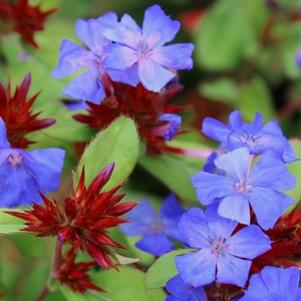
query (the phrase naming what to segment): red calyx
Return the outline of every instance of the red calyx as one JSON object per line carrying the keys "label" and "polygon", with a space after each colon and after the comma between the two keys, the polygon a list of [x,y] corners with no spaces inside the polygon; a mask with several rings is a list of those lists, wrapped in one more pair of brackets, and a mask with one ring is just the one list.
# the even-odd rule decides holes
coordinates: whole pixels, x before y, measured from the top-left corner
{"label": "red calyx", "polygon": [[38,118],[41,112],[33,113],[32,107],[39,94],[37,93],[31,97],[27,97],[31,82],[31,75],[27,74],[20,86],[17,86],[15,91],[12,95],[11,88],[11,83],[8,84],[7,89],[0,83],[0,116],[6,124],[8,139],[12,146],[12,147],[25,148],[34,142],[26,138],[27,134],[50,126],[56,122],[52,119],[40,119]]}
{"label": "red calyx", "polygon": [[109,180],[114,168],[113,163],[102,170],[94,179],[88,187],[85,186],[85,174],[83,169],[80,178],[79,183],[70,196],[65,199],[62,205],[54,200],[50,200],[43,196],[44,201],[44,205],[39,205],[35,204],[32,209],[24,212],[9,212],[13,215],[26,220],[26,227],[22,230],[27,231],[36,232],[38,236],[57,236],[62,243],[70,243],[75,250],[81,250],[89,254],[101,267],[106,268],[115,267],[115,262],[110,258],[114,255],[113,248],[123,248],[123,246],[111,239],[107,230],[127,221],[120,216],[131,210],[137,204],[130,202],[119,203],[125,194],[116,194],[120,186],[105,192],[101,192],[102,189]]}

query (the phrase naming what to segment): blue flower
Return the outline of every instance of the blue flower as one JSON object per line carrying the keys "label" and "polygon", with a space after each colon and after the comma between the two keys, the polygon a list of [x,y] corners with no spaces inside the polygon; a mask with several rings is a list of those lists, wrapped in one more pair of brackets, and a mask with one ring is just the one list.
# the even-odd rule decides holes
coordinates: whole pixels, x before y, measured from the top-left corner
{"label": "blue flower", "polygon": [[163,46],[172,40],[180,29],[180,23],[171,19],[166,15],[159,5],[153,5],[145,11],[144,19],[142,28],[140,28],[134,20],[129,15],[125,14],[122,18],[119,26],[114,28],[105,30],[104,34],[106,38],[116,43],[106,59],[107,64],[116,69],[123,70],[130,68],[136,69],[136,72],[141,82],[147,89],[158,93],[169,81],[176,77],[176,70],[191,69],[193,64],[191,57],[194,47],[192,43],[186,43]]}
{"label": "blue flower", "polygon": [[260,113],[256,113],[255,117],[253,122],[249,124],[244,122],[239,111],[235,111],[230,114],[228,124],[226,125],[219,121],[212,118],[205,118],[203,124],[202,130],[205,135],[217,141],[221,142],[223,148],[227,150],[233,150],[242,147],[247,147],[252,154],[261,154],[268,150],[274,150],[282,159],[286,163],[296,160],[295,154],[289,142],[283,134],[281,129],[276,121],[271,121],[264,125],[263,124],[263,118]]}
{"label": "blue flower", "polygon": [[170,114],[162,114],[159,119],[162,121],[166,122],[166,128],[164,131],[164,139],[168,141],[172,140],[179,130],[181,126],[182,122],[181,116],[180,116],[176,114],[168,113]]}
{"label": "blue flower", "polygon": [[264,253],[271,248],[270,239],[255,225],[247,226],[234,234],[233,232],[239,223],[221,217],[217,214],[215,205],[210,205],[205,212],[198,208],[193,208],[184,214],[179,224],[179,230],[183,235],[188,245],[197,251],[185,255],[176,257],[176,266],[184,283],[196,287],[204,286],[215,281],[225,284],[232,284],[243,287],[248,277],[251,264],[251,260]]}
{"label": "blue flower", "polygon": [[205,291],[203,287],[195,288],[189,285],[185,284],[179,275],[167,281],[166,287],[167,291],[172,295],[166,298],[165,301],[208,301]]}
{"label": "blue flower", "polygon": [[196,190],[197,198],[204,206],[215,202],[219,202],[218,213],[222,216],[237,221],[243,224],[250,224],[250,204],[256,216],[258,224],[264,229],[272,228],[277,220],[288,207],[293,204],[293,200],[281,191],[288,190],[294,187],[296,182],[294,176],[290,174],[286,166],[279,158],[274,156],[274,152],[266,152],[256,164],[252,168],[253,161],[253,157],[247,148],[241,148],[225,154],[214,160],[215,166],[226,174],[214,174],[202,171],[196,175],[192,177],[192,182]]}
{"label": "blue flower", "polygon": [[121,226],[122,231],[129,236],[136,236],[141,235],[142,239],[137,242],[136,247],[143,251],[154,255],[159,256],[171,250],[174,245],[169,238],[175,239],[182,242],[182,238],[178,230],[178,222],[185,211],[178,202],[175,196],[171,194],[167,197],[162,205],[160,212],[156,213],[150,202],[146,200],[141,201],[138,206],[133,209],[127,216],[129,223]]}
{"label": "blue flower", "polygon": [[65,153],[63,150],[54,148],[38,150],[27,151],[15,148],[11,148],[6,135],[6,128],[2,119],[0,118],[0,197],[0,207],[11,207],[31,205],[33,203],[40,203],[42,200],[39,192],[44,193],[54,191],[60,186],[60,178],[63,166]]}
{"label": "blue flower", "polygon": [[76,32],[78,37],[83,41],[87,48],[79,46],[68,40],[64,40],[61,45],[59,62],[53,71],[52,76],[56,78],[63,78],[75,72],[85,68],[86,71],[71,81],[69,85],[64,88],[63,94],[69,97],[85,101],[87,100],[98,104],[103,100],[106,94],[103,82],[104,78],[108,76],[115,81],[136,85],[139,81],[135,74],[128,70],[127,73],[119,70],[115,70],[109,65],[105,63],[104,59],[110,51],[113,43],[109,41],[103,36],[103,31],[108,28],[113,28],[118,25],[117,14],[110,12],[96,19],[81,20],[77,20],[76,25]]}
{"label": "blue flower", "polygon": [[239,301],[301,301],[301,290],[299,287],[300,275],[300,271],[296,268],[289,268],[285,269],[267,266],[259,273],[252,276],[250,282],[248,289],[245,294]]}

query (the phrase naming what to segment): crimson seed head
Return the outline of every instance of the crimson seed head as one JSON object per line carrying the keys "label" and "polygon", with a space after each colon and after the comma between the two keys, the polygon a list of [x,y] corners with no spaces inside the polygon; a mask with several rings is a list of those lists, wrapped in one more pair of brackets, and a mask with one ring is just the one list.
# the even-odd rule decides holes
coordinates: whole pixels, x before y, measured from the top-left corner
{"label": "crimson seed head", "polygon": [[168,146],[164,138],[164,130],[167,123],[159,119],[162,114],[177,113],[182,111],[187,108],[167,103],[183,89],[177,84],[165,88],[159,93],[149,91],[140,84],[136,88],[125,84],[111,82],[113,93],[111,94],[107,93],[109,96],[100,104],[88,102],[88,109],[86,114],[78,114],[74,116],[74,120],[87,124],[92,128],[98,129],[102,129],[108,126],[115,119],[122,115],[128,116],[135,120],[140,136],[145,140],[148,152],[155,154],[159,154],[165,151],[180,152],[180,150]]}
{"label": "crimson seed head", "polygon": [[78,185],[73,191],[71,195],[64,200],[62,205],[58,204],[55,200],[49,200],[44,196],[44,206],[40,205],[34,204],[32,209],[22,213],[18,212],[10,213],[27,221],[25,231],[31,231],[36,232],[40,236],[57,236],[61,242],[67,242],[71,244],[75,250],[81,250],[86,252],[103,268],[115,267],[115,264],[111,257],[115,255],[112,248],[123,248],[120,244],[112,240],[108,233],[108,229],[119,225],[127,221],[120,216],[131,210],[136,203],[128,202],[119,203],[125,194],[116,194],[120,186],[105,192],[100,191],[109,180],[114,168],[114,164],[110,164],[99,173],[88,187],[85,186],[85,174],[83,169]]}
{"label": "crimson seed head", "polygon": [[71,289],[76,292],[83,293],[89,290],[104,291],[99,287],[93,283],[88,273],[91,268],[95,266],[94,262],[82,262],[76,263],[75,261],[76,253],[74,249],[71,249],[66,256],[62,258],[59,268],[56,272],[54,276],[60,283],[66,285]]}
{"label": "crimson seed head", "polygon": [[[17,0],[7,4],[10,9],[9,19],[13,25],[13,30],[19,34],[24,42],[28,43],[35,47],[39,47],[38,46],[34,39],[35,32],[44,30],[44,24],[49,15],[50,15],[56,11],[56,8],[45,11],[42,11],[39,5],[35,6],[31,5],[28,0]],[[9,2],[11,1],[4,0],[4,2]]]}
{"label": "crimson seed head", "polygon": [[55,122],[53,119],[39,119],[40,112],[36,113],[32,113],[32,107],[39,93],[37,93],[31,97],[27,97],[31,82],[31,75],[27,74],[20,86],[17,86],[15,91],[12,95],[10,82],[5,90],[4,86],[0,82],[0,115],[6,125],[7,129],[8,140],[13,147],[20,148],[26,148],[28,145],[34,142],[29,140],[25,137],[28,133],[45,128],[51,125]]}

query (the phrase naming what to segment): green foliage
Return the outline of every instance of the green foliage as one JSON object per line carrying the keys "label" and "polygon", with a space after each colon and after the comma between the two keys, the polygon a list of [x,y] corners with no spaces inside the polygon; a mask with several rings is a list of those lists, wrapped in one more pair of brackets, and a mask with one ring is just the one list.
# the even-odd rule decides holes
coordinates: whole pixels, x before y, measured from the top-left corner
{"label": "green foliage", "polygon": [[159,287],[164,287],[167,281],[177,275],[177,272],[175,264],[175,258],[176,256],[185,254],[191,251],[192,250],[186,249],[180,249],[182,250],[178,250],[170,252],[162,256],[151,266],[147,272],[145,280],[145,286],[150,289],[161,288]]}
{"label": "green foliage", "polygon": [[20,232],[21,229],[24,228],[24,224],[22,220],[6,213],[7,210],[1,209],[0,212],[0,235],[3,234],[15,234],[19,232]]}
{"label": "green foliage", "polygon": [[116,186],[125,181],[135,166],[139,155],[139,140],[138,135],[134,121],[129,118],[124,117],[120,117],[107,128],[97,134],[95,138],[90,143],[83,154],[78,166],[77,179],[84,165],[86,176],[86,184],[90,183],[99,171],[111,163],[115,163],[115,169],[109,183],[105,187],[107,190]]}
{"label": "green foliage", "polygon": [[200,23],[196,38],[196,50],[197,60],[203,68],[215,71],[233,69],[239,67],[241,63],[255,55],[258,49],[258,40],[259,32],[263,25],[266,18],[266,10],[264,5],[264,1],[258,0],[247,0],[243,1],[237,0],[224,0],[222,1],[216,1],[214,5],[206,14],[204,20]]}

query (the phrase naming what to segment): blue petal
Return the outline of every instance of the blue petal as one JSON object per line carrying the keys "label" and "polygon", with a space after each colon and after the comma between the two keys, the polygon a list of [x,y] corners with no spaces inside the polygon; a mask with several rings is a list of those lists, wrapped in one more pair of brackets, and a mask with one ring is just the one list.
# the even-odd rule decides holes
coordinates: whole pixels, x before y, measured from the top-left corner
{"label": "blue petal", "polygon": [[203,248],[210,248],[211,244],[210,243],[210,234],[211,234],[209,230],[207,221],[204,214],[202,210],[198,208],[193,208],[183,215],[179,224],[179,228],[180,232],[184,237],[186,242],[190,247],[202,249]]}
{"label": "blue petal", "polygon": [[176,262],[176,266],[179,272],[179,274],[185,283],[192,286],[197,287],[203,286],[211,283],[215,280],[216,276],[216,271],[217,257],[212,253],[210,249],[204,249],[194,253],[181,256],[177,256],[175,260]]}
{"label": "blue petal", "polygon": [[114,28],[118,25],[117,18],[117,14],[110,12],[96,19],[91,19],[85,20],[79,19],[76,23],[76,32],[79,38],[96,54],[101,58],[104,56],[105,47],[107,46],[108,42],[103,35],[104,30],[108,28]]}
{"label": "blue petal", "polygon": [[229,238],[236,227],[237,227],[238,223],[222,217],[218,214],[217,210],[218,206],[218,203],[214,203],[207,207],[205,213],[206,218],[208,225],[209,232],[208,233],[211,238],[219,240],[221,237],[225,239]]}
{"label": "blue petal", "polygon": [[19,166],[12,166],[8,161],[8,157],[13,154],[14,155],[19,155],[23,158],[25,152],[21,150],[12,149],[0,150],[0,178],[2,179],[0,182],[0,207],[9,207],[25,206],[30,205],[35,202],[35,203],[39,203],[42,201],[39,192],[39,187],[36,178],[21,165]]}
{"label": "blue petal", "polygon": [[247,280],[251,264],[251,261],[238,258],[228,254],[224,253],[219,256],[217,264],[217,282],[225,284],[233,284],[243,288]]}
{"label": "blue petal", "polygon": [[120,23],[132,30],[132,31],[138,35],[141,35],[142,33],[141,29],[136,22],[130,15],[126,14],[124,14],[122,18]]}
{"label": "blue petal", "polygon": [[203,205],[207,205],[212,203],[215,199],[219,198],[224,197],[234,192],[234,184],[232,180],[224,176],[216,175],[202,171],[194,176],[191,177],[192,183],[196,191],[197,198]]}
{"label": "blue petal", "polygon": [[296,180],[294,176],[290,174],[288,169],[286,165],[281,161],[276,159],[269,151],[262,156],[260,161],[254,166],[250,176],[252,180],[254,186],[268,187],[279,190],[288,190],[293,188],[296,184]]}
{"label": "blue petal", "polygon": [[205,301],[207,300],[205,291],[204,291],[203,287],[195,288],[189,286],[185,284],[184,283],[180,276],[179,275],[167,281],[166,287],[167,291],[179,300],[196,301]]}
{"label": "blue petal", "polygon": [[97,65],[97,61],[100,60],[89,51],[79,46],[68,40],[63,40],[60,48],[60,52],[59,56],[60,56],[58,64],[52,72],[52,76],[57,79],[65,77],[85,67],[90,66]]}
{"label": "blue petal", "polygon": [[214,140],[221,142],[226,142],[229,134],[231,134],[231,132],[227,126],[221,122],[213,118],[208,117],[204,119],[202,126],[202,132],[208,137]]}
{"label": "blue petal", "polygon": [[9,148],[10,146],[10,145],[7,139],[7,133],[6,126],[2,118],[0,116],[0,149],[3,148]]}
{"label": "blue petal", "polygon": [[176,197],[174,194],[170,194],[165,200],[162,205],[160,212],[160,218],[165,226],[165,231],[167,235],[179,241],[183,241],[183,237],[180,233],[178,227],[179,222],[181,218],[185,212],[184,208],[181,206]]}
{"label": "blue petal", "polygon": [[58,189],[60,185],[61,175],[64,163],[65,151],[61,149],[55,148],[48,148],[50,149],[45,149],[29,151],[24,158],[24,167],[28,172],[34,176],[37,182],[40,192],[49,192],[54,191]]}
{"label": "blue petal", "polygon": [[296,268],[291,268],[285,269],[266,266],[260,274],[256,274],[252,276],[250,282],[249,287],[244,296],[239,301],[263,301],[261,300],[270,301],[298,301],[298,290],[300,274],[299,270]]}
{"label": "blue petal", "polygon": [[101,75],[96,69],[92,69],[73,79],[68,86],[64,88],[63,93],[65,95],[76,99],[80,99],[89,101],[98,104],[103,100],[105,96],[105,92],[103,86],[101,78]]}
{"label": "blue petal", "polygon": [[160,256],[170,251],[174,247],[173,243],[169,241],[166,235],[162,233],[155,233],[151,234],[148,234],[144,236],[141,240],[136,243],[136,247],[143,251],[151,254],[155,256]]}
{"label": "blue petal", "polygon": [[123,83],[136,87],[140,81],[138,74],[138,66],[139,65],[135,64],[133,66],[125,70],[108,69],[106,70],[110,77],[113,81]]}
{"label": "blue petal", "polygon": [[180,128],[182,123],[182,119],[180,115],[169,113],[164,114],[160,115],[159,120],[162,121],[166,121],[168,126],[168,127],[164,135],[164,139],[167,141],[168,141],[172,140],[175,135],[176,135]]}
{"label": "blue petal", "polygon": [[235,193],[237,194],[232,194],[226,197],[222,200],[221,201],[218,210],[219,215],[226,218],[237,221],[237,222],[248,225],[250,224],[250,211],[248,198],[243,194],[239,194]]}
{"label": "blue petal", "polygon": [[153,51],[152,58],[154,61],[165,67],[177,70],[181,70],[185,69],[188,70],[192,69],[193,65],[193,61],[191,57],[194,49],[194,45],[190,43],[182,44],[177,44],[165,46],[158,48]]}
{"label": "blue petal", "polygon": [[251,225],[242,229],[238,232],[228,239],[227,244],[228,245],[227,252],[232,255],[243,258],[249,259],[253,259],[269,250],[271,247],[271,243],[268,236],[263,233],[259,227],[255,225]]}
{"label": "blue petal", "polygon": [[240,112],[236,110],[229,115],[228,127],[231,128],[232,131],[241,131],[244,123],[242,119],[241,112]]}
{"label": "blue petal", "polygon": [[288,207],[294,203],[294,200],[282,193],[269,188],[255,187],[249,194],[249,200],[252,207],[256,216],[258,224],[265,230],[272,228],[278,219]]}
{"label": "blue petal", "polygon": [[240,148],[233,151],[227,153],[219,157],[214,161],[216,166],[221,170],[225,171],[227,175],[228,175],[236,181],[245,181],[247,178],[248,173],[252,159],[247,148]]}
{"label": "blue petal", "polygon": [[124,233],[128,236],[134,236],[147,234],[151,233],[151,227],[155,222],[156,218],[156,214],[152,205],[151,202],[147,201],[148,200],[143,200],[139,202],[138,206],[137,206],[127,214],[126,218],[128,219],[129,223],[121,225],[121,228]]}
{"label": "blue petal", "polygon": [[120,25],[113,29],[107,29],[104,31],[104,35],[108,40],[125,45],[137,50],[140,44],[141,40],[141,34],[136,31],[131,27],[125,26],[127,25],[120,24]]}
{"label": "blue petal", "polygon": [[126,46],[115,44],[111,49],[104,61],[105,66],[108,68],[115,69],[124,70],[130,67],[135,64],[138,60],[138,56],[137,51],[134,50]]}
{"label": "blue petal", "polygon": [[143,59],[139,61],[138,66],[138,72],[141,82],[148,90],[156,92],[160,92],[161,89],[166,86],[166,84],[176,77],[176,74],[166,69],[159,64],[155,62],[150,59]]}
{"label": "blue petal", "polygon": [[159,5],[154,5],[149,7],[145,12],[143,23],[143,34],[147,39],[149,45],[153,48],[163,45],[163,44],[171,41],[176,35],[180,28],[180,24],[178,21],[174,21],[168,16],[164,12]]}

